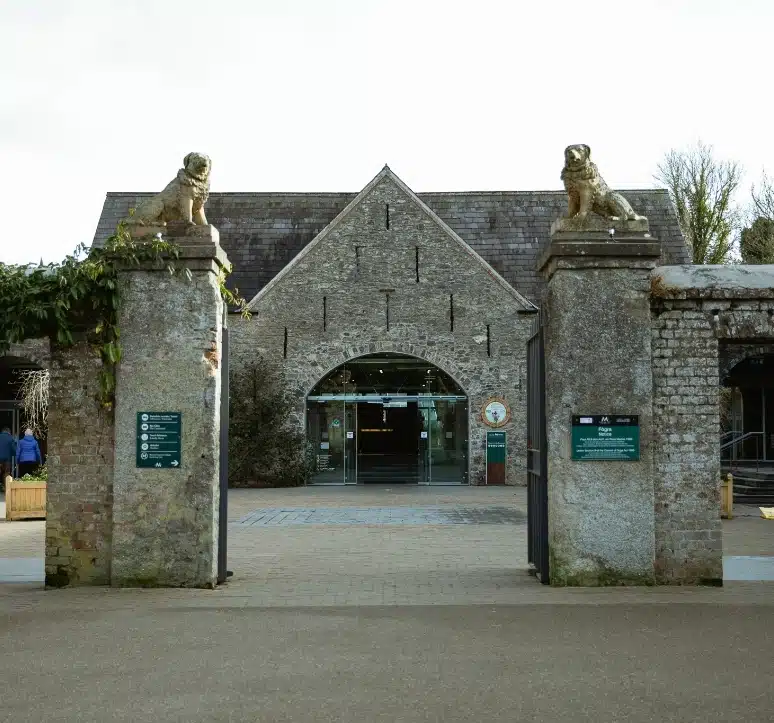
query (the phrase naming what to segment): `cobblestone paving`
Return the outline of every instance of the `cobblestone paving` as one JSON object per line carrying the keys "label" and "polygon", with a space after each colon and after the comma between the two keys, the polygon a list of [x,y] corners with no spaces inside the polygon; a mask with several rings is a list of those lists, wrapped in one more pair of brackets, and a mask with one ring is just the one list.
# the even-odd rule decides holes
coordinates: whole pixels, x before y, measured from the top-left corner
{"label": "cobblestone paving", "polygon": [[316,508],[264,508],[255,510],[237,521],[235,525],[260,526],[329,525],[410,525],[479,524],[526,524],[526,510],[502,506],[480,507],[432,506],[414,507],[401,506],[399,507],[346,507]]}

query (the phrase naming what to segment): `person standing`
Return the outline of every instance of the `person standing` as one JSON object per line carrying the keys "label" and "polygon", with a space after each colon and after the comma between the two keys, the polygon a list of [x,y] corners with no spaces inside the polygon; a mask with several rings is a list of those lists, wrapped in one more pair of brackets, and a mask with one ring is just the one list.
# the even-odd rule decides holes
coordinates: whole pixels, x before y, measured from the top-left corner
{"label": "person standing", "polygon": [[12,471],[12,461],[16,451],[16,440],[12,437],[9,427],[4,427],[0,433],[0,489],[4,489],[5,481],[6,476],[10,475]]}
{"label": "person standing", "polygon": [[18,442],[16,452],[18,472],[19,479],[26,474],[32,474],[42,461],[40,449],[31,429],[27,428],[23,438]]}

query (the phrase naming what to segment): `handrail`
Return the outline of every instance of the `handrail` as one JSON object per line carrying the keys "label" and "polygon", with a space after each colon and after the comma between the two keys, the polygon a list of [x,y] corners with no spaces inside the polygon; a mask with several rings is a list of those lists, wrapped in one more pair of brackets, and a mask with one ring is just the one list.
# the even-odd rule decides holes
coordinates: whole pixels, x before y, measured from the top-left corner
{"label": "handrail", "polygon": [[755,436],[763,436],[764,432],[748,432],[744,433],[728,442],[721,444],[720,449],[721,453],[725,449],[746,439]]}
{"label": "handrail", "polygon": [[747,439],[755,437],[756,443],[756,450],[755,457],[756,471],[760,469],[761,453],[761,442],[765,445],[765,437],[763,432],[747,432],[742,435],[720,445],[721,458],[724,450],[730,447],[734,446],[734,452],[730,461],[734,462],[749,461],[747,460],[741,460],[736,457],[736,453],[737,445]]}

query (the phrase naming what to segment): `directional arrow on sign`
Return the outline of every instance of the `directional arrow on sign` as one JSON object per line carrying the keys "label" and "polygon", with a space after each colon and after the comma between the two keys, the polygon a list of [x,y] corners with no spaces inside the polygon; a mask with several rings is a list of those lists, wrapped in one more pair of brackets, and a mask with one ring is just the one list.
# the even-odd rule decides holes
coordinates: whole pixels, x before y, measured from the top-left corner
{"label": "directional arrow on sign", "polygon": [[174,460],[171,462],[172,466],[177,467],[179,464],[180,463],[176,460]]}

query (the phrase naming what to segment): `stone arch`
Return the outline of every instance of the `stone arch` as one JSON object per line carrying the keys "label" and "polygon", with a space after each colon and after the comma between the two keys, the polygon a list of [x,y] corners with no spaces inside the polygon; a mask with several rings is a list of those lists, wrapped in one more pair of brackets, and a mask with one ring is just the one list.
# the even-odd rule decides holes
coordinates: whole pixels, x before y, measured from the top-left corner
{"label": "stone arch", "polygon": [[370,344],[351,346],[337,350],[330,350],[321,363],[320,359],[308,368],[307,372],[299,381],[305,399],[316,385],[326,376],[339,367],[358,358],[372,354],[389,353],[401,354],[419,359],[435,366],[450,377],[462,388],[466,395],[470,396],[469,390],[471,383],[470,377],[455,364],[454,360],[436,353],[429,346],[412,343],[388,340]]}
{"label": "stone arch", "polygon": [[770,354],[774,354],[774,343],[760,344],[733,346],[727,345],[721,346],[719,368],[719,374],[721,385],[731,372],[737,365],[750,358]]}

